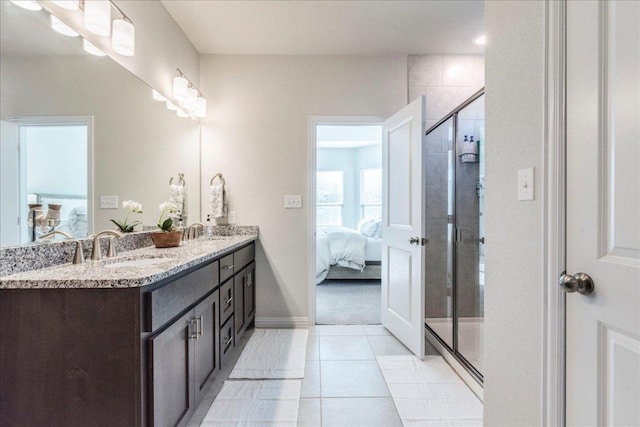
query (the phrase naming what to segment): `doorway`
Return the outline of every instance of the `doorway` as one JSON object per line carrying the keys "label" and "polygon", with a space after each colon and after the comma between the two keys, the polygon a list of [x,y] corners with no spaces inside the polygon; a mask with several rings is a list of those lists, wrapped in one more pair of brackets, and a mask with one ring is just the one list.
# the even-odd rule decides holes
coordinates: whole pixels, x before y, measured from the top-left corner
{"label": "doorway", "polygon": [[314,202],[311,222],[314,272],[311,292],[316,324],[381,324],[381,246],[382,136],[381,119],[361,119],[353,118],[325,119],[319,118],[311,124],[313,151],[311,197]]}
{"label": "doorway", "polygon": [[13,212],[6,212],[13,218],[18,218],[12,225],[4,221],[2,225],[3,245],[26,243],[37,240],[42,236],[55,230],[74,238],[85,237],[91,233],[91,181],[92,136],[91,119],[87,117],[44,117],[40,118],[17,119],[3,123],[3,151],[15,150],[16,155],[9,157],[14,160],[3,169],[3,187],[12,188],[16,191],[3,192],[3,206],[13,207]]}

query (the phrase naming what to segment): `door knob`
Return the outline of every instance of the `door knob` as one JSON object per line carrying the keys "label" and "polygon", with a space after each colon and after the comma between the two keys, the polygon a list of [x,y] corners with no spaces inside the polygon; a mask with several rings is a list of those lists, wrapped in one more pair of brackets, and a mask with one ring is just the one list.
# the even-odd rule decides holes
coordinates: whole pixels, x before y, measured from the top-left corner
{"label": "door knob", "polygon": [[591,277],[585,273],[577,273],[572,276],[568,274],[564,273],[560,277],[559,284],[565,292],[570,293],[577,292],[584,295],[588,295],[592,293],[595,286],[593,281]]}
{"label": "door knob", "polygon": [[418,237],[412,237],[409,239],[409,243],[412,244],[417,244],[415,245],[419,244],[420,240],[420,238]]}

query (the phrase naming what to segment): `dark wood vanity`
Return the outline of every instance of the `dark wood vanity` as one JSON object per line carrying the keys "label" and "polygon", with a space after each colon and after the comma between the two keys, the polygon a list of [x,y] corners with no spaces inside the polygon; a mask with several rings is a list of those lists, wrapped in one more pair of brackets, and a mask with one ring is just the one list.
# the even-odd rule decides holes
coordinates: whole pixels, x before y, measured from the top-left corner
{"label": "dark wood vanity", "polygon": [[0,426],[178,426],[186,424],[237,341],[255,322],[255,243],[251,243],[150,285],[129,288],[0,289]]}

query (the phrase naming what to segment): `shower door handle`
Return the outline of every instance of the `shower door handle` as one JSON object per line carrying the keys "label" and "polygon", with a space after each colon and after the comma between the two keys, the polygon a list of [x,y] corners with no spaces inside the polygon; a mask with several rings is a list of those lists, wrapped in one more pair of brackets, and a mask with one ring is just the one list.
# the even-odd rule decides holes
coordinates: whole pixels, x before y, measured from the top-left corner
{"label": "shower door handle", "polygon": [[572,276],[563,272],[560,277],[559,282],[560,287],[567,293],[577,292],[583,295],[588,295],[592,293],[595,287],[594,283],[592,279],[588,274],[584,273],[577,273]]}

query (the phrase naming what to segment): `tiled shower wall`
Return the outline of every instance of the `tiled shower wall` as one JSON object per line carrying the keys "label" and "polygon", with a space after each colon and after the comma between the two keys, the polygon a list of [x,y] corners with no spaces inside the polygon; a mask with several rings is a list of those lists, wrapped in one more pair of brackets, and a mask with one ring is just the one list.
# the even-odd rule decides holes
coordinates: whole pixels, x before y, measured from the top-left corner
{"label": "tiled shower wall", "polygon": [[[477,55],[414,55],[408,57],[408,101],[412,101],[421,95],[426,95],[426,129],[430,127],[484,86],[484,57]],[[426,285],[427,289],[426,316],[433,318],[446,318],[452,315],[448,310],[451,291],[446,287],[449,278],[447,262],[447,153],[449,146],[448,135],[435,134],[427,141],[426,160],[426,189],[429,242],[427,249],[427,264]],[[458,315],[474,317],[482,315],[478,278],[478,245],[462,245],[460,249],[464,249],[464,253],[458,253],[457,275],[458,279]],[[459,209],[459,214],[470,213],[459,219],[467,229],[478,229],[477,206],[475,186],[477,174],[477,164],[465,164],[463,169],[459,171],[458,202],[466,205],[467,209]],[[475,240],[478,236],[471,236],[467,233],[466,238]],[[472,199],[472,204],[462,202]],[[469,192],[468,197],[460,193]]]}

